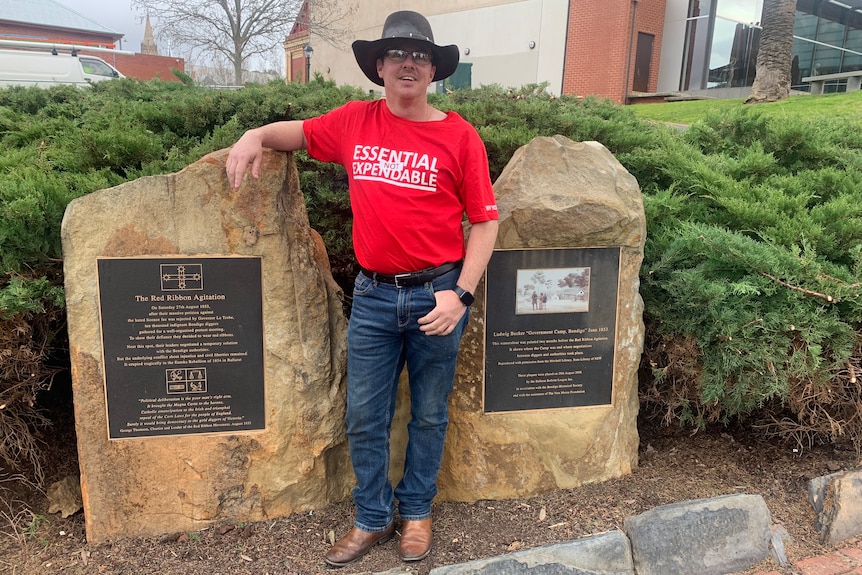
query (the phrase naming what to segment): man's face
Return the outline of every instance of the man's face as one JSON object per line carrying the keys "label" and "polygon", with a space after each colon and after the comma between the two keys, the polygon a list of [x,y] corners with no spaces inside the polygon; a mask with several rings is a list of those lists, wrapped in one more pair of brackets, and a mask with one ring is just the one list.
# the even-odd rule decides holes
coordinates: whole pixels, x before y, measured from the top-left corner
{"label": "man's face", "polygon": [[396,89],[405,92],[405,94],[425,92],[430,84],[436,71],[436,67],[431,59],[431,52],[420,43],[406,41],[390,44],[377,61],[377,71],[386,88]]}

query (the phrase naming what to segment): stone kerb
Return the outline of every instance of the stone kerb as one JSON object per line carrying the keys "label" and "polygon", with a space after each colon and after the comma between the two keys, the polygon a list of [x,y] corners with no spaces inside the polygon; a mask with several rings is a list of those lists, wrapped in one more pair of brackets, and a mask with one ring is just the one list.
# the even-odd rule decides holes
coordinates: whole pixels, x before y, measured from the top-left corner
{"label": "stone kerb", "polygon": [[707,499],[681,502],[658,507],[636,516],[625,518],[624,529],[630,540],[635,568],[638,575],[665,575],[671,573],[696,573],[704,575],[720,575],[739,572],[758,563],[768,556],[771,538],[771,515],[761,495],[735,494]]}
{"label": "stone kerb", "polygon": [[[440,498],[452,501],[517,498],[627,475],[637,464],[638,438],[636,420],[638,410],[637,372],[643,345],[642,301],[637,288],[647,228],[639,185],[607,149],[597,142],[576,143],[562,136],[538,138],[518,150],[494,185],[501,218],[497,249],[621,247],[613,394],[614,405],[592,407],[484,414],[482,404],[485,351],[485,314],[512,312],[484,309],[484,281],[479,287],[470,325],[463,339],[454,391],[450,401],[450,424],[439,483]],[[402,411],[396,424],[403,425],[407,415]]]}
{"label": "stone kerb", "polygon": [[[429,575],[518,575],[530,573],[575,573],[582,575],[660,575],[691,573],[701,575],[721,575],[740,572],[762,561],[769,553],[771,540],[774,554],[776,544],[783,549],[781,538],[770,527],[770,513],[762,497],[758,495],[735,494],[666,505],[625,519],[624,532],[617,530],[584,537],[574,540],[465,563],[434,568]],[[786,559],[778,561],[786,567]]]}
{"label": "stone kerb", "polygon": [[636,575],[630,549],[630,543],[625,534],[620,531],[611,531],[575,540],[465,563],[434,568],[430,571],[430,575],[527,575],[531,573],[538,574],[609,575]]}
{"label": "stone kerb", "polygon": [[[292,155],[266,152],[259,181],[248,180],[239,191],[230,191],[224,172],[225,150],[205,157],[175,175],[148,177],[77,199],[66,208],[62,231],[76,426],[87,536],[93,544],[117,536],[147,536],[183,530],[196,530],[221,521],[256,521],[320,507],[347,497],[353,482],[343,425],[346,360],[346,324],[336,284],[332,281],[322,240],[310,229]],[[97,257],[129,258],[212,255],[261,257],[264,364],[265,429],[244,433],[192,434],[109,440],[97,273]]]}
{"label": "stone kerb", "polygon": [[813,479],[809,483],[809,500],[816,513],[815,528],[822,543],[833,545],[862,534],[862,467]]}

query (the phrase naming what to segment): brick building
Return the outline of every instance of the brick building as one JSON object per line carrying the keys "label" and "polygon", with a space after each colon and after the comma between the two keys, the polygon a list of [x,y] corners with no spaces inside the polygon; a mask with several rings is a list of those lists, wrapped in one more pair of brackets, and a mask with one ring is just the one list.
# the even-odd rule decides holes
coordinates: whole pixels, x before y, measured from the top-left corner
{"label": "brick building", "polygon": [[308,83],[309,78],[310,59],[313,55],[313,50],[309,51],[310,43],[310,35],[308,26],[309,8],[307,0],[301,7],[297,18],[284,43],[285,55],[285,76],[288,81]]}
{"label": "brick building", "polygon": [[[453,78],[436,84],[437,91],[495,84],[510,88],[542,83],[551,94],[605,97],[621,103],[671,97],[747,97],[755,75],[764,0],[411,0],[339,0],[338,5],[351,15],[344,19],[343,45],[336,47],[315,34],[314,2],[309,2],[311,27],[291,34],[284,46],[295,73],[302,64],[301,49],[306,44],[314,47],[310,70],[341,83],[380,90],[367,80],[355,64],[348,44],[354,39],[378,39],[386,15],[400,9],[413,9],[428,17],[439,45],[456,44],[461,51],[461,63]],[[796,0],[791,77],[793,90],[834,92],[858,89],[862,70],[862,0]],[[302,79],[297,72],[287,78]]]}
{"label": "brick building", "polygon": [[652,92],[656,91],[665,6],[665,0],[581,0],[570,4],[563,71],[563,94],[600,96],[624,103],[631,92]]}
{"label": "brick building", "polygon": [[[87,16],[78,13],[56,0],[0,0],[0,40],[5,40],[46,43],[46,48],[52,45],[73,45],[79,48],[81,53],[88,53],[101,58],[128,77],[144,80],[159,78],[166,81],[180,81],[172,74],[171,69],[185,70],[184,59],[149,53],[139,53],[103,51],[102,49],[115,49],[123,34],[105,27]],[[147,21],[148,40],[144,41],[150,53],[155,44],[152,40],[152,31]],[[86,48],[99,48],[91,52]]]}
{"label": "brick building", "polygon": [[[353,9],[349,19],[351,38],[378,39],[386,15],[396,10],[410,9],[422,12],[431,22],[437,45],[456,44],[461,51],[461,64],[452,79],[437,85],[438,91],[493,84],[511,87],[544,83],[551,94],[594,95],[625,103],[631,93],[656,91],[666,0],[443,0],[418,0],[408,3],[397,0],[345,0],[340,4]],[[288,78],[300,80],[299,67],[307,63],[300,50],[307,44],[312,45],[311,74],[319,73],[338,82],[380,90],[367,80],[355,64],[348,42],[337,48],[315,36],[313,24],[310,30],[298,28],[288,37],[285,46],[288,65]],[[310,20],[314,22],[312,1]]]}

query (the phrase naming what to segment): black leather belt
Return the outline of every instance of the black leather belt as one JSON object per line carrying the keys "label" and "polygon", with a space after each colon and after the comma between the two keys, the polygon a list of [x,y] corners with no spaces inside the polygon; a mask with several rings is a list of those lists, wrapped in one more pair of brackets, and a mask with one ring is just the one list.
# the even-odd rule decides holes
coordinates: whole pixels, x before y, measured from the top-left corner
{"label": "black leather belt", "polygon": [[429,268],[415,272],[396,274],[384,274],[372,271],[360,266],[360,269],[364,275],[376,281],[389,284],[393,284],[397,287],[408,287],[419,286],[461,266],[463,261],[457,261],[443,264],[434,268]]}

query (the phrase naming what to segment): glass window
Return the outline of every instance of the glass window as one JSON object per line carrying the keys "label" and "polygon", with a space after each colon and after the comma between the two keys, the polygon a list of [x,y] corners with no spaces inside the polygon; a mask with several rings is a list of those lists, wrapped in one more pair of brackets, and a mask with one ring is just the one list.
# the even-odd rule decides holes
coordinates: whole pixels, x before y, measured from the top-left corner
{"label": "glass window", "polygon": [[862,69],[862,14],[856,11],[852,11],[849,15],[847,23],[847,33],[844,46],[848,51],[844,53],[844,59],[842,63],[842,71],[853,71]]}
{"label": "glass window", "polygon": [[733,53],[734,39],[737,24],[721,18],[716,18],[709,64],[710,71],[708,87],[729,87],[734,84],[734,79],[739,70],[740,63],[737,59],[737,55]]}
{"label": "glass window", "polygon": [[709,88],[747,86],[753,82],[759,29],[753,26],[760,22],[763,0],[690,0],[686,32],[686,50],[684,56],[681,89],[694,90]]}
{"label": "glass window", "polygon": [[813,58],[812,75],[819,75],[830,74],[839,72],[839,67],[842,54],[839,49],[820,45],[815,45]]}
{"label": "glass window", "polygon": [[748,24],[759,23],[761,19],[762,9],[762,0],[718,0],[718,4],[716,12],[718,17],[737,22]]}
{"label": "glass window", "polygon": [[81,64],[85,73],[90,74],[112,77],[114,76],[114,72],[112,68],[101,61],[87,58],[80,58]]}
{"label": "glass window", "polygon": [[[815,45],[812,40],[816,37],[818,18],[816,14],[818,0],[798,0],[794,26],[793,57],[797,65],[792,67],[791,74],[791,84],[793,88],[807,90],[810,85],[802,83],[802,78],[811,76],[814,70],[813,61]],[[796,70],[798,65],[798,73]]]}
{"label": "glass window", "polygon": [[[760,31],[760,22],[764,0],[689,0],[685,50],[680,88],[686,90],[698,90],[710,88],[750,86],[753,82]],[[796,89],[808,89],[802,81],[803,77],[850,71],[862,70],[862,8],[854,9],[839,0],[797,0],[796,7],[791,72],[791,84]],[[831,82],[824,87],[824,91],[843,91],[846,87],[846,80]]]}
{"label": "glass window", "polygon": [[814,39],[816,35],[818,17],[815,15],[797,10],[795,15],[794,30],[794,35],[800,37],[808,39]]}
{"label": "glass window", "polygon": [[709,88],[715,88],[748,86],[753,84],[756,66],[756,52],[759,39],[760,29],[752,26],[716,17],[710,61]]}
{"label": "glass window", "polygon": [[[807,40],[794,37],[792,53],[796,65],[792,67],[791,76],[791,84],[794,89],[801,89],[802,78],[810,76],[812,72],[812,58],[814,50],[814,44]],[[798,65],[798,72],[795,71]]]}
{"label": "glass window", "polygon": [[707,79],[706,66],[708,62],[707,57],[709,49],[709,18],[696,18],[688,20],[686,30],[686,45],[683,62],[681,89],[686,90],[698,90],[707,88]]}
{"label": "glass window", "polygon": [[821,18],[818,24],[817,33],[816,37],[817,41],[837,47],[842,46],[844,35],[844,25],[837,21],[832,21],[822,18]]}
{"label": "glass window", "polygon": [[842,46],[844,35],[844,28],[843,24],[821,18],[818,24],[817,34],[817,38],[818,43],[815,47],[814,56],[814,67],[815,73],[819,75],[835,73],[840,71],[841,58],[842,54],[838,47]]}
{"label": "glass window", "polygon": [[689,4],[688,18],[690,19],[707,16],[712,12],[712,8],[713,0],[691,0]]}

